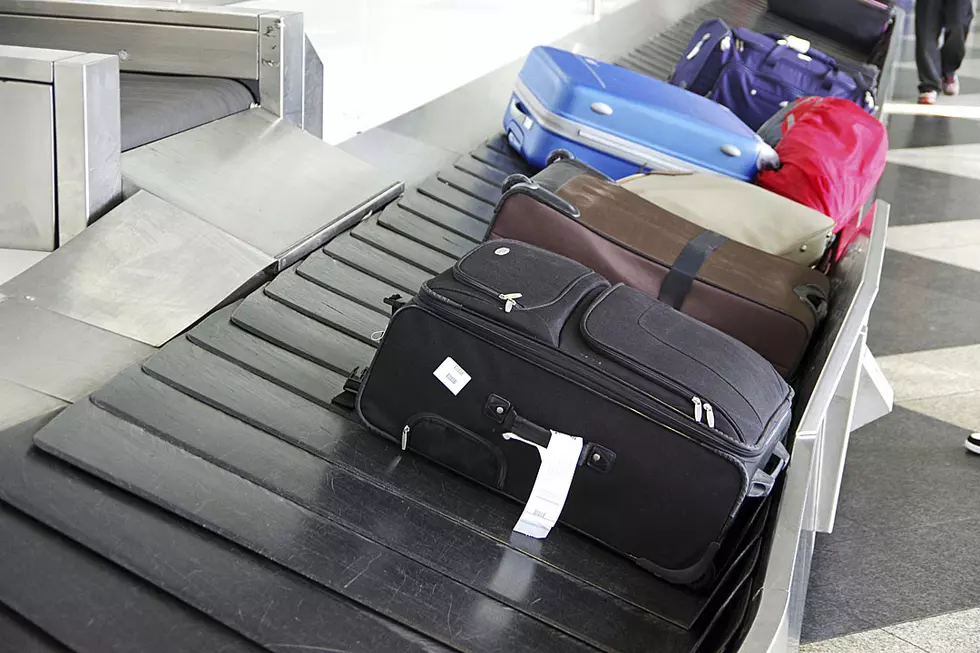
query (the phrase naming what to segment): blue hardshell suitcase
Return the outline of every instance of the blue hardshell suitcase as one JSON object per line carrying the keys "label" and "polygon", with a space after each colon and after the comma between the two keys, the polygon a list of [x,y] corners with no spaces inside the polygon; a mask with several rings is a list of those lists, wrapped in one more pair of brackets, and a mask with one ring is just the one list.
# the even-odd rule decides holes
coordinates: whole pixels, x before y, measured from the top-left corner
{"label": "blue hardshell suitcase", "polygon": [[627,69],[555,48],[537,46],[528,55],[503,121],[510,144],[535,166],[545,167],[549,153],[562,148],[612,178],[622,178],[641,171],[681,170],[718,173],[747,181],[754,178],[760,166],[771,167],[778,161],[774,151],[730,110],[698,95]]}

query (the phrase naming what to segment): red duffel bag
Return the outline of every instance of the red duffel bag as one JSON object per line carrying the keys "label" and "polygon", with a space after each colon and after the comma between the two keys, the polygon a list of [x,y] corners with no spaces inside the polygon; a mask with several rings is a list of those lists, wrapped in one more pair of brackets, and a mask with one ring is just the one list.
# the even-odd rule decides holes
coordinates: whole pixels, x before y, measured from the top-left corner
{"label": "red duffel bag", "polygon": [[780,127],[782,136],[776,147],[781,163],[780,169],[760,171],[756,181],[762,187],[824,213],[835,220],[837,233],[850,223],[858,221],[862,208],[870,197],[885,168],[888,146],[887,133],[882,123],[850,101],[836,98],[804,98],[796,102],[786,114]]}

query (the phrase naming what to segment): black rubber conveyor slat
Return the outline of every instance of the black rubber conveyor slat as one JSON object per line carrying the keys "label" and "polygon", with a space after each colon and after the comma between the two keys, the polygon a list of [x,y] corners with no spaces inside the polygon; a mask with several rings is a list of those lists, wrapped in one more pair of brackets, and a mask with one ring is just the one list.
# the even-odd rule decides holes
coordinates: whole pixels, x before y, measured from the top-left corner
{"label": "black rubber conveyor slat", "polygon": [[452,166],[441,171],[437,175],[437,179],[492,206],[496,204],[502,194],[500,184],[493,184],[460,169]]}
{"label": "black rubber conveyor slat", "polygon": [[253,334],[335,372],[346,375],[354,368],[366,366],[373,357],[374,349],[372,345],[334,329],[327,328],[317,321],[288,308],[263,294],[254,294],[242,301],[232,314],[232,323]]}
{"label": "black rubber conveyor slat", "polygon": [[445,204],[485,223],[489,223],[493,216],[493,206],[453,187],[441,181],[437,177],[432,177],[423,182],[417,189],[419,193]]}
{"label": "black rubber conveyor slat", "polygon": [[[73,429],[70,433],[49,427],[37,435],[35,443],[54,454],[171,511],[183,515],[211,531],[263,555],[321,585],[463,652],[487,653],[524,648],[545,653],[588,651],[593,649],[483,595],[316,514],[150,434],[121,424],[117,429],[109,425],[97,432]],[[406,584],[431,589],[423,602],[412,594],[400,592]],[[493,627],[497,624],[507,624],[505,631]]]}
{"label": "black rubber conveyor slat", "polygon": [[60,644],[44,631],[0,603],[0,640],[11,652],[42,653],[73,653]]}
{"label": "black rubber conveyor slat", "polygon": [[[229,417],[207,429],[196,427],[207,419],[200,411],[206,407],[181,393],[137,372],[128,374],[127,383],[112,383],[97,394],[96,404],[106,406],[135,423],[167,436],[168,440],[327,519],[344,526],[480,592],[610,651],[683,651],[689,647],[693,636],[684,631],[513,549],[423,505],[392,494],[371,481]],[[146,402],[147,394],[157,394],[159,401]],[[375,529],[378,523],[384,523],[385,529]],[[595,611],[604,616],[595,620]]]}
{"label": "black rubber conveyor slat", "polygon": [[[235,365],[186,343],[174,342],[143,365],[147,372],[171,386],[249,424],[384,485],[390,492],[406,497],[465,522],[498,541],[511,541],[511,530],[521,511],[520,505],[498,496],[410,455],[411,464],[398,464],[399,448],[343,418],[284,389],[285,384],[244,372]],[[690,626],[708,599],[682,587],[669,585],[641,571],[628,560],[566,530],[558,529],[542,542],[516,538],[515,546],[577,577],[674,622]]]}
{"label": "black rubber conveyor slat", "polygon": [[328,255],[350,266],[399,288],[410,294],[417,293],[422,283],[434,275],[354,238],[348,232],[332,240],[324,249]]}
{"label": "black rubber conveyor slat", "polygon": [[410,264],[421,268],[431,275],[436,275],[453,266],[456,260],[424,244],[418,242],[379,225],[376,216],[364,221],[351,230],[351,234],[354,238],[370,244],[376,248],[400,259]]}
{"label": "black rubber conveyor slat", "polygon": [[298,275],[311,282],[370,308],[385,310],[389,308],[384,302],[385,298],[404,292],[386,283],[375,277],[365,273],[327,255],[321,251],[316,251],[298,265],[297,271]]}
{"label": "black rubber conveyor slat", "polygon": [[396,202],[398,206],[472,241],[474,245],[482,241],[488,229],[488,224],[414,190]]}
{"label": "black rubber conveyor slat", "polygon": [[378,223],[382,226],[419,243],[423,243],[447,256],[457,259],[473,249],[474,242],[400,207],[395,203],[391,203],[378,217]]}
{"label": "black rubber conveyor slat", "polygon": [[230,319],[235,306],[230,306],[216,312],[187,334],[187,339],[192,343],[298,395],[326,407],[330,407],[332,399],[343,390],[346,377],[326,369],[319,365],[254,335],[232,324]]}
{"label": "black rubber conveyor slat", "polygon": [[509,174],[477,159],[473,156],[468,154],[461,157],[453,164],[456,169],[463,171],[486,182],[499,190],[503,182]]}
{"label": "black rubber conveyor slat", "polygon": [[[253,641],[267,643],[266,648],[275,653],[290,653],[305,647],[365,653],[391,650],[431,653],[449,650],[426,638],[342,598],[268,560],[165,511],[153,508],[142,500],[30,448],[33,440],[29,431],[0,438],[0,498],[48,525]],[[76,404],[73,412],[61,415],[51,427],[94,431],[126,424],[85,400]],[[166,636],[160,640],[174,648],[178,642]],[[66,590],[63,583],[54,597]]]}
{"label": "black rubber conveyor slat", "polygon": [[[217,651],[224,650],[257,653],[263,649],[190,607],[90,552],[72,545],[71,541],[0,502],[0,530],[3,534],[4,550],[0,560],[0,600],[13,610],[31,615],[37,625],[78,653],[101,653],[129,648],[148,653],[169,653],[175,650]],[[124,639],[112,641],[102,635],[107,630]]]}
{"label": "black rubber conveyor slat", "polygon": [[279,275],[265,287],[265,295],[303,315],[358,339],[371,346],[375,345],[388,321],[387,315],[380,310],[366,307],[299,277],[294,267]]}

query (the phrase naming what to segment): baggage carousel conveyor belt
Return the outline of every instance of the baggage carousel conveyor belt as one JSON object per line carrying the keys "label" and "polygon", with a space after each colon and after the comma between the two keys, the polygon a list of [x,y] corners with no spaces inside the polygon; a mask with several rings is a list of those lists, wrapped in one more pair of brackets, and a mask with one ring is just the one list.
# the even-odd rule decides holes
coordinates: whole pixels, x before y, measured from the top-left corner
{"label": "baggage carousel conveyor belt", "polygon": [[[414,293],[425,279],[447,267],[481,239],[506,175],[532,172],[497,135],[243,300],[226,307],[42,427],[40,422],[9,429],[0,440],[0,531],[25,545],[0,565],[0,644],[17,636],[45,651],[178,650],[471,651],[583,651],[716,652],[727,651],[749,612],[771,506],[764,502],[746,512],[726,542],[713,581],[694,589],[668,585],[568,528],[560,527],[542,542],[510,532],[522,508],[370,433],[330,400],[342,391],[349,370],[368,365],[388,317],[385,296]],[[661,40],[670,47],[645,57],[670,63],[686,46],[686,28],[673,28]],[[99,626],[86,633],[60,618],[65,611]],[[758,9],[756,0],[717,3],[735,12]],[[48,584],[60,581],[63,598],[56,602]]]}

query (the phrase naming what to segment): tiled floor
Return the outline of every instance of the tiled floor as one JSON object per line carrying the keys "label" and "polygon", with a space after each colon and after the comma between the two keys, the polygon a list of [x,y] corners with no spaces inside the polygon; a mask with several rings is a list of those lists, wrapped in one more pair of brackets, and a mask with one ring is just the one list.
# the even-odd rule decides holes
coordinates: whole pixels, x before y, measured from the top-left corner
{"label": "tiled floor", "polygon": [[[888,126],[892,149],[882,187],[883,198],[892,203],[892,219],[880,293],[869,326],[869,345],[895,390],[894,413],[853,433],[835,533],[817,538],[804,632],[804,653],[975,653],[980,649],[980,570],[976,554],[980,530],[980,457],[965,452],[962,441],[972,430],[980,430],[980,110],[980,49],[973,47],[961,72],[964,95],[954,99],[942,98],[936,107],[895,106]],[[899,101],[914,99],[916,92],[913,40],[906,41],[896,89]]]}

